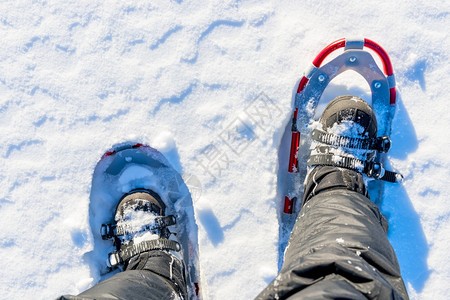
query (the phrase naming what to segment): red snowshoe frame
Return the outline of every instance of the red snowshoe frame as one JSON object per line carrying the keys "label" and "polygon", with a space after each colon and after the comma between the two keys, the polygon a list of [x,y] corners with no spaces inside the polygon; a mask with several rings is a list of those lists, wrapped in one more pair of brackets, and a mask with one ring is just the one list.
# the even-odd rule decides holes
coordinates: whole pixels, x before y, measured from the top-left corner
{"label": "red snowshoe frame", "polygon": [[[396,95],[395,82],[392,65],[388,55],[382,47],[370,39],[339,39],[323,49],[313,61],[312,65],[304,74],[298,85],[295,101],[292,123],[292,135],[288,170],[289,174],[287,194],[284,201],[284,213],[292,215],[298,196],[299,184],[303,184],[303,180],[306,175],[306,161],[309,154],[309,141],[301,136],[309,135],[308,126],[323,92],[331,80],[343,72],[349,70],[355,71],[364,77],[370,86],[372,97],[372,105],[378,121],[378,135],[389,135],[393,116],[395,111]],[[383,65],[384,73],[380,70],[370,53],[364,50],[364,47],[374,51],[381,59]],[[326,57],[340,48],[344,48],[344,52],[326,64],[321,66]],[[379,154],[376,160],[380,161],[385,158]],[[380,193],[383,189],[378,189]]]}

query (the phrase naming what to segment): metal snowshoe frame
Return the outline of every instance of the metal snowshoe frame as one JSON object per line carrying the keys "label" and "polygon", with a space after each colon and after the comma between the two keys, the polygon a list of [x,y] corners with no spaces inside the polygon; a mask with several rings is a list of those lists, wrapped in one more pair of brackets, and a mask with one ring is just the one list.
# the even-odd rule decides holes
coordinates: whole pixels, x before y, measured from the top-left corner
{"label": "metal snowshoe frame", "polygon": [[[310,142],[308,138],[310,132],[309,123],[313,119],[316,108],[325,89],[332,80],[345,71],[352,70],[361,75],[369,84],[372,96],[372,106],[378,122],[378,135],[390,136],[391,122],[395,112],[396,97],[395,80],[390,59],[386,51],[377,43],[369,39],[347,39],[343,38],[335,41],[324,48],[316,57],[299,82],[296,94],[291,129],[292,133],[288,171],[288,190],[284,200],[284,213],[291,214],[301,206],[297,198],[301,198],[302,187],[306,174],[307,168],[306,164],[310,151]],[[378,194],[376,198],[381,197],[383,183],[377,179],[369,188]],[[344,52],[324,65],[320,66],[331,53],[344,47]],[[365,48],[369,49],[375,52],[381,60],[384,72],[380,70],[372,55]],[[380,163],[384,161],[385,154],[377,152],[376,162]]]}

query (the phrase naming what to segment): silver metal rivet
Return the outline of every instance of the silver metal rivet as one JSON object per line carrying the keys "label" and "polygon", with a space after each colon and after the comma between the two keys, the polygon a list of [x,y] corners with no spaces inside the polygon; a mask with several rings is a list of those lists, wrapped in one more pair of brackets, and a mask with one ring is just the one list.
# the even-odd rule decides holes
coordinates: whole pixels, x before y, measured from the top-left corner
{"label": "silver metal rivet", "polygon": [[322,74],[318,76],[318,80],[322,82],[323,81],[325,80],[325,76]]}
{"label": "silver metal rivet", "polygon": [[349,61],[353,63],[354,62],[358,59],[357,58],[353,56],[349,58]]}
{"label": "silver metal rivet", "polygon": [[379,88],[381,87],[381,83],[379,82],[375,82],[374,85],[374,87],[378,89]]}

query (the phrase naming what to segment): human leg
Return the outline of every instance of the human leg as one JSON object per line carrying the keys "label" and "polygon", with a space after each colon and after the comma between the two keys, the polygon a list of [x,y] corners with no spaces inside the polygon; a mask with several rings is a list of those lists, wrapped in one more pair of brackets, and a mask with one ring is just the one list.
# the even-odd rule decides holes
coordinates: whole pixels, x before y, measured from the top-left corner
{"label": "human leg", "polygon": [[[354,177],[358,182],[360,176],[357,172],[329,167],[323,167],[316,171],[316,183],[310,176],[310,188],[318,188],[323,182],[327,182],[325,189],[316,189],[316,194],[307,201],[300,212],[293,230],[285,253],[283,266],[279,274],[271,284],[256,299],[301,299],[315,299],[319,298],[332,299],[344,298],[351,299],[408,299],[407,293],[401,277],[400,270],[395,253],[387,238],[388,223],[374,204],[360,192],[355,191],[359,185],[351,182],[345,187],[339,181],[334,186],[330,183],[338,173],[343,173],[342,177]],[[348,189],[352,184],[354,189]]]}
{"label": "human leg", "polygon": [[256,299],[368,299],[408,299],[395,253],[387,238],[388,223],[374,203],[368,199],[364,176],[376,176],[391,181],[396,181],[396,173],[373,168],[380,166],[373,163],[377,152],[386,149],[386,139],[376,137],[377,127],[375,116],[371,108],[361,99],[349,96],[343,96],[336,99],[328,105],[319,121],[319,129],[314,132],[311,154],[308,164],[310,170],[306,180],[302,208],[298,216],[286,249],[282,269],[273,282],[259,295]]}

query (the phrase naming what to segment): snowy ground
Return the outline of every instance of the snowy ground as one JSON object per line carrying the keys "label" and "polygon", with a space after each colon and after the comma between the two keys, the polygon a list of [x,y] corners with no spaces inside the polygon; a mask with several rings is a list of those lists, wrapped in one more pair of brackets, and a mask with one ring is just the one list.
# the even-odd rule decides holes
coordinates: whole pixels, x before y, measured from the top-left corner
{"label": "snowy ground", "polygon": [[[200,181],[194,197],[199,227],[200,255],[204,285],[208,299],[250,299],[256,296],[278,272],[278,214],[281,196],[278,192],[278,168],[288,168],[278,162],[279,145],[291,112],[292,89],[304,70],[322,47],[341,37],[364,36],[377,41],[389,52],[394,67],[400,98],[392,136],[393,146],[389,157],[391,166],[405,174],[404,185],[387,187],[388,196],[382,208],[391,223],[390,238],[396,250],[411,297],[415,299],[444,299],[450,292],[450,212],[448,185],[450,165],[446,150],[450,148],[448,102],[449,89],[450,7],[446,1],[266,1],[155,1],[139,4],[135,1],[0,1],[0,210],[2,229],[0,236],[0,255],[3,259],[0,280],[1,299],[50,299],[65,293],[78,293],[96,283],[84,255],[93,245],[88,219],[89,194],[93,170],[100,157],[111,145],[127,140],[139,140],[161,149],[181,172],[195,176]],[[256,103],[269,104],[273,114],[261,119],[252,119]],[[230,140],[228,134],[237,129],[241,134],[241,140]]]}

